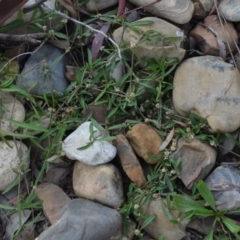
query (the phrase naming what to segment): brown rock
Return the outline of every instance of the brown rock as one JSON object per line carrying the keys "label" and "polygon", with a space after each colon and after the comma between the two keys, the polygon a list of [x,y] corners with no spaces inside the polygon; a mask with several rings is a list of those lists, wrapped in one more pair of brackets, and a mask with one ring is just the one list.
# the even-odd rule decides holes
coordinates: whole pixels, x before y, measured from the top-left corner
{"label": "brown rock", "polygon": [[63,207],[71,200],[61,188],[56,185],[49,183],[43,183],[38,186],[36,190],[37,197],[41,200],[43,200],[43,211],[46,217],[50,222],[52,224],[54,224],[58,219],[60,213]]}
{"label": "brown rock", "polygon": [[131,146],[125,136],[119,133],[116,137],[116,142],[117,153],[120,159],[123,169],[127,175],[136,185],[136,186],[141,187],[145,186],[147,182],[144,176],[143,171],[138,159],[133,151]]}
{"label": "brown rock", "polygon": [[159,149],[162,143],[162,139],[161,138],[157,133],[151,126],[144,123],[139,123],[135,125],[134,125],[131,130],[127,133],[126,137],[127,137],[132,147],[137,154],[138,155],[144,159],[147,163],[154,164],[156,163],[156,160],[150,159],[152,158],[148,155],[151,155],[155,157],[159,157],[160,153]]}
{"label": "brown rock", "polygon": [[227,41],[229,44],[232,52],[233,52],[237,51],[236,44],[234,44],[238,42],[238,37],[237,32],[232,23],[230,22],[225,23],[225,21],[221,24],[217,16],[215,15],[210,15],[212,16],[208,16],[204,21],[203,24],[199,23],[190,33],[190,37],[191,35],[196,41],[199,46],[201,51],[206,55],[221,56],[219,57],[225,58],[226,56],[230,51],[228,48]]}

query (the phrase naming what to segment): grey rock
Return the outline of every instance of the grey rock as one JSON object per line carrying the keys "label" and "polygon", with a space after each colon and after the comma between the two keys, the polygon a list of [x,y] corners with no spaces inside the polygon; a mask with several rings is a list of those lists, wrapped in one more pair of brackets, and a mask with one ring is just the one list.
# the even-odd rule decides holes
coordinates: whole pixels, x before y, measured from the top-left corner
{"label": "grey rock", "polygon": [[118,3],[118,0],[107,0],[109,1],[103,0],[89,0],[86,4],[86,9],[93,12],[97,12],[97,11],[105,9],[109,7],[113,6]]}
{"label": "grey rock", "polygon": [[64,207],[62,211],[58,221],[49,228],[42,233],[36,240],[64,240],[68,239],[75,240],[105,240],[109,239],[117,233],[121,228],[122,224],[122,220],[120,214],[115,210],[107,207],[98,203],[97,203],[81,198],[70,201],[65,207]]}
{"label": "grey rock", "polygon": [[236,22],[240,21],[240,1],[238,0],[221,0],[219,4],[219,9],[221,16],[222,16],[227,20],[232,22]]}
{"label": "grey rock", "polygon": [[240,125],[240,76],[239,71],[230,64],[223,61],[221,58],[212,56],[202,56],[200,57],[194,57],[186,60],[176,70],[174,78],[173,101],[176,111],[181,115],[186,117],[192,112],[197,114],[206,119],[213,132],[234,132]]}
{"label": "grey rock", "polygon": [[236,168],[219,166],[209,175],[205,181],[207,185],[212,192],[217,206],[217,209],[221,210],[222,209],[232,210],[236,209],[240,207],[240,176]]}
{"label": "grey rock", "polygon": [[[22,70],[21,75],[17,80],[17,85],[27,91],[33,94],[41,95],[45,92],[47,96],[52,94],[53,93],[57,96],[63,96],[68,85],[68,83],[65,77],[65,65],[66,57],[63,51],[50,44],[46,44],[38,50],[31,56],[29,58],[25,64],[23,71]],[[54,61],[57,60],[57,62]]]}
{"label": "grey rock", "polygon": [[181,179],[186,187],[190,189],[194,183],[201,179],[204,179],[209,173],[213,167],[215,163],[217,154],[215,149],[208,145],[203,143],[197,139],[193,139],[190,143],[186,142],[184,138],[179,138],[177,145],[177,150],[173,153],[173,157],[176,161],[179,158],[181,158],[182,167],[180,171],[180,175]]}
{"label": "grey rock", "polygon": [[74,166],[73,177],[73,185],[74,191],[77,196],[86,198],[92,200],[94,200],[100,203],[107,205],[111,207],[119,207],[123,202],[123,194],[122,181],[121,176],[118,170],[114,165],[110,164],[105,164],[97,166],[90,166],[83,163],[76,161]]}

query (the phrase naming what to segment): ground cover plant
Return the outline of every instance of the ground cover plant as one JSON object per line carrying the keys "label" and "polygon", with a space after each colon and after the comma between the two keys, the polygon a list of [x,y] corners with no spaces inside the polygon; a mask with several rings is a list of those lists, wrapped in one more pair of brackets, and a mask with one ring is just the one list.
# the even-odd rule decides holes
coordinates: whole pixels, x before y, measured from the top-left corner
{"label": "ground cover plant", "polygon": [[[142,207],[155,199],[166,199],[163,209],[169,221],[181,227],[184,220],[188,219],[214,217],[212,230],[207,234],[192,233],[192,239],[240,239],[240,227],[236,215],[239,211],[218,210],[212,194],[205,183],[201,180],[194,184],[191,190],[187,189],[180,179],[180,172],[182,167],[181,158],[175,160],[172,155],[177,147],[177,141],[182,137],[189,143],[195,138],[218,149],[218,161],[223,155],[239,157],[239,149],[238,130],[234,133],[212,133],[207,121],[193,112],[187,117],[182,117],[174,110],[172,102],[173,76],[180,61],[176,58],[144,59],[138,60],[132,50],[136,45],[124,43],[118,44],[112,40],[112,34],[115,29],[121,26],[129,28],[142,36],[138,45],[159,41],[175,42],[179,37],[167,37],[156,31],[141,32],[140,26],[150,25],[152,21],[128,22],[125,17],[127,13],[122,9],[123,1],[119,1],[119,7],[99,14],[82,14],[79,19],[72,22],[66,11],[44,13],[41,17],[33,18],[29,27],[38,32],[38,37],[33,35],[29,37],[40,39],[39,43],[34,43],[29,49],[30,54],[37,51],[41,51],[41,46],[49,42],[64,49],[64,54],[49,65],[43,65],[43,72],[47,76],[52,68],[64,57],[68,56],[68,65],[72,66],[73,81],[69,83],[65,94],[59,98],[55,93],[48,94],[44,93],[40,96],[32,94],[16,85],[16,78],[20,76],[26,58],[20,59],[20,55],[24,57],[30,55],[25,53],[16,55],[20,66],[14,66],[14,58],[10,59],[4,56],[3,51],[0,57],[0,91],[4,93],[10,93],[23,102],[26,109],[26,117],[24,122],[7,119],[9,123],[19,128],[13,132],[0,131],[0,140],[9,145],[8,141],[17,139],[31,146],[26,157],[31,157],[31,164],[29,169],[24,168],[26,159],[22,159],[20,167],[12,170],[18,174],[14,181],[2,192],[2,196],[14,192],[18,194],[9,202],[1,201],[2,221],[5,216],[9,217],[14,215],[18,220],[14,228],[12,239],[21,239],[21,231],[29,226],[34,226],[36,234],[40,234],[46,222],[42,215],[42,201],[37,200],[35,191],[38,184],[42,183],[44,176],[49,170],[51,164],[59,157],[65,157],[62,148],[62,143],[66,136],[73,131],[81,124],[87,121],[91,121],[89,142],[78,150],[88,149],[95,141],[115,141],[117,133],[125,133],[138,123],[143,122],[152,126],[164,140],[159,149],[162,153],[160,157],[150,156],[157,163],[147,167],[147,185],[141,188],[127,181],[124,188],[125,202],[117,209],[123,218],[123,234],[127,234],[133,227],[135,235],[132,239],[142,239],[145,234],[144,228],[156,219],[156,215],[146,216]],[[93,113],[85,111],[91,103],[96,106],[105,106],[106,112],[104,123],[100,123],[94,118]],[[71,163],[70,170],[62,181],[61,186],[72,199],[76,198],[71,185],[72,169]],[[15,28],[21,24],[21,11],[18,21],[0,28],[1,33]],[[57,16],[61,19],[57,25],[45,26],[45,20]],[[120,64],[123,73],[117,82],[113,75],[114,69]],[[93,127],[107,133],[109,137],[94,138],[94,133]],[[181,218],[175,219],[172,213],[175,209],[183,213]],[[93,22],[98,32],[94,36],[92,28],[86,30]],[[0,103],[1,117],[7,110],[4,104]],[[87,1],[74,5],[75,9],[80,9]],[[84,46],[83,42],[89,38],[93,39],[91,44]],[[137,225],[132,227],[132,219],[136,219]],[[5,234],[6,230],[2,229],[3,239],[7,239]],[[43,11],[40,6],[33,11]],[[44,145],[50,138],[52,143]],[[75,12],[68,9],[73,17]],[[217,161],[215,167],[221,164]],[[198,50],[195,54],[201,54]],[[159,236],[159,240],[165,237]]]}

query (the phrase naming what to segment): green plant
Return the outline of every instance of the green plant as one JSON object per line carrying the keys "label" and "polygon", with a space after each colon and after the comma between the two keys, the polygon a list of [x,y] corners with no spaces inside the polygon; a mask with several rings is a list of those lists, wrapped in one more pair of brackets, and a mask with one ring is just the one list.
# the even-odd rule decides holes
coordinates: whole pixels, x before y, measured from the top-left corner
{"label": "green plant", "polygon": [[[239,212],[239,210],[232,211],[222,210],[218,210],[215,203],[213,196],[211,192],[205,183],[201,179],[197,185],[197,189],[201,197],[203,198],[204,202],[201,200],[197,201],[186,195],[177,194],[173,196],[173,207],[181,212],[186,213],[182,220],[185,219],[191,219],[194,217],[207,217],[211,216],[215,218],[211,230],[203,240],[210,240],[214,239],[216,234],[215,231],[215,226],[219,223],[224,233],[229,236],[230,240],[232,234],[236,239],[240,239],[240,234],[239,236],[240,229],[240,225],[235,221],[228,217],[227,215]],[[208,208],[203,205],[205,201],[209,206]]]}

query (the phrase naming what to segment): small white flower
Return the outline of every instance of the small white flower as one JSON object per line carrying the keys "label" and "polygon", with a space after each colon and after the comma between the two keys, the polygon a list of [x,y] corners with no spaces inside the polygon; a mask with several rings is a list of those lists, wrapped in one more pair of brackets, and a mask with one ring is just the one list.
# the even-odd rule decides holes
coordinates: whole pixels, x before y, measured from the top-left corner
{"label": "small white flower", "polygon": [[138,235],[137,236],[141,233],[139,229],[135,229],[134,233],[136,234],[134,235]]}
{"label": "small white flower", "polygon": [[140,207],[139,204],[135,204],[134,207],[134,209],[138,209]]}
{"label": "small white flower", "polygon": [[190,132],[191,130],[188,126],[186,129],[187,132]]}
{"label": "small white flower", "polygon": [[47,30],[47,26],[45,25],[43,26],[42,27],[43,31],[46,31]]}
{"label": "small white flower", "polygon": [[136,46],[136,43],[130,42],[130,47],[133,48]]}
{"label": "small white flower", "polygon": [[161,171],[163,173],[165,173],[167,171],[166,168],[162,168]]}
{"label": "small white flower", "polygon": [[62,19],[61,22],[65,24],[69,21],[66,19]]}

